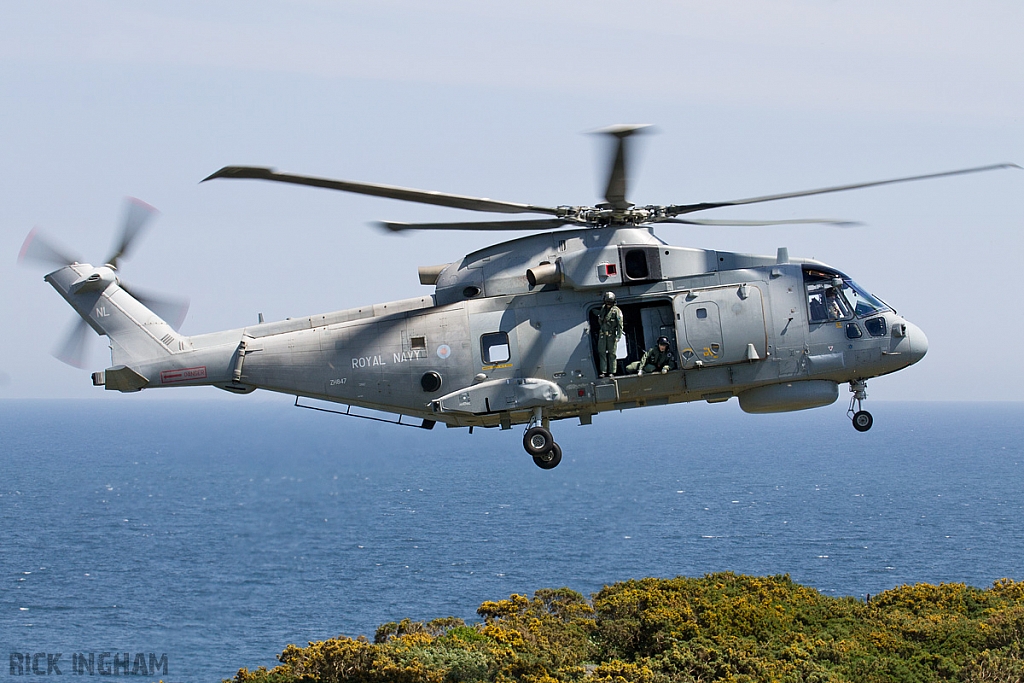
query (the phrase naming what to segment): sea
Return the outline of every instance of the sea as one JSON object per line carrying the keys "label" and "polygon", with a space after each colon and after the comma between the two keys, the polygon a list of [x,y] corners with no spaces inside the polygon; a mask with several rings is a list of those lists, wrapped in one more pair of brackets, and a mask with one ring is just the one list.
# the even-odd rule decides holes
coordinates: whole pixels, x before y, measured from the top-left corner
{"label": "sea", "polygon": [[614,582],[643,577],[697,576],[722,571],[759,575],[785,574],[828,595],[863,598],[903,584],[961,582],[985,588],[1004,576],[1024,581],[1024,403],[867,402],[875,418],[873,430],[858,434],[845,415],[846,405],[779,415],[746,415],[734,403],[669,406],[598,415],[588,427],[569,421],[552,423],[564,460],[550,472],[537,468],[522,449],[522,430],[417,429],[298,409],[287,396],[201,398],[192,401],[106,396],[85,400],[0,401],[0,646],[11,667],[0,661],[0,680],[17,680],[52,667],[71,675],[91,655],[97,671],[168,681],[221,681],[242,667],[273,666],[283,647],[343,635],[371,637],[383,622],[456,616],[472,622],[481,602],[563,585],[589,595]]}

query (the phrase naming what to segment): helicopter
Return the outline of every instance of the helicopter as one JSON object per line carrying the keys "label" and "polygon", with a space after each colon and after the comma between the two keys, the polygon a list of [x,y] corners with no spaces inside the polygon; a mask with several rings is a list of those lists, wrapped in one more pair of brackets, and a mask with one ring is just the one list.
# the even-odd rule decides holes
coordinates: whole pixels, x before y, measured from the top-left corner
{"label": "helicopter", "polygon": [[[862,407],[869,379],[901,370],[923,359],[929,347],[925,333],[839,270],[817,260],[790,257],[785,247],[768,256],[669,245],[654,234],[661,224],[758,226],[791,223],[844,224],[837,220],[816,218],[773,221],[696,219],[688,215],[707,210],[1015,167],[1001,164],[718,202],[638,206],[627,199],[630,144],[646,126],[629,124],[603,129],[611,150],[604,201],[593,206],[541,206],[384,185],[282,173],[266,167],[226,166],[204,179],[251,179],[296,184],[480,212],[544,215],[540,218],[436,223],[380,223],[389,231],[424,230],[528,231],[534,233],[480,249],[449,263],[419,267],[419,283],[434,287],[433,294],[303,317],[256,324],[242,328],[188,336],[178,333],[183,304],[141,294],[120,279],[117,265],[156,210],[131,199],[113,255],[98,267],[80,261],[32,231],[19,257],[60,266],[44,278],[82,317],[57,356],[74,364],[89,328],[109,338],[111,367],[91,374],[93,385],[127,393],[158,387],[213,386],[239,395],[262,389],[295,396],[295,406],[417,427],[524,429],[523,447],[541,469],[555,468],[563,455],[551,432],[551,421],[574,419],[587,426],[601,412],[696,401],[725,402],[736,397],[743,412],[770,413],[809,409],[834,404],[844,383],[852,394],[847,415],[858,432],[871,429],[874,417]],[[623,319],[610,373],[599,368],[599,315],[606,299],[614,299]],[[657,339],[673,350],[674,360],[656,372],[630,371]],[[309,405],[311,399],[340,405],[337,410]],[[353,408],[398,416],[393,419],[353,412]]]}

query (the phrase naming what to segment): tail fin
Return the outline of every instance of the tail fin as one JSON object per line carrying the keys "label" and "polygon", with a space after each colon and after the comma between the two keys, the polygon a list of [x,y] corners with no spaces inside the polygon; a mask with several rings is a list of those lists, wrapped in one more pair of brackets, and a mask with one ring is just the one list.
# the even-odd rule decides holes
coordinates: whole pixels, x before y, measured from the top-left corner
{"label": "tail fin", "polygon": [[75,263],[48,274],[45,278],[54,288],[98,334],[109,336],[112,366],[137,366],[141,363],[164,359],[174,354],[191,349],[191,340],[178,334],[173,327],[123,288],[109,266],[94,267],[88,264]]}

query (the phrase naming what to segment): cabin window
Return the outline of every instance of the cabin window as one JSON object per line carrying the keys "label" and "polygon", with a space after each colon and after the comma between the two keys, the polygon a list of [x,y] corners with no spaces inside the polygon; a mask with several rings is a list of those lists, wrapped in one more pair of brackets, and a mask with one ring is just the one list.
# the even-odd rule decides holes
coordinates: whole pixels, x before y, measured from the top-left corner
{"label": "cabin window", "polygon": [[426,342],[424,336],[415,336],[410,338],[410,345],[411,349],[416,350],[426,350]]}
{"label": "cabin window", "polygon": [[485,334],[481,336],[481,353],[484,365],[490,365],[508,362],[511,358],[508,334],[505,332],[495,332]]}
{"label": "cabin window", "polygon": [[706,308],[698,308],[695,313],[697,319],[706,319],[708,315]]}
{"label": "cabin window", "polygon": [[851,322],[846,324],[846,334],[848,338],[853,339],[862,337],[862,332],[859,326],[855,322]]}

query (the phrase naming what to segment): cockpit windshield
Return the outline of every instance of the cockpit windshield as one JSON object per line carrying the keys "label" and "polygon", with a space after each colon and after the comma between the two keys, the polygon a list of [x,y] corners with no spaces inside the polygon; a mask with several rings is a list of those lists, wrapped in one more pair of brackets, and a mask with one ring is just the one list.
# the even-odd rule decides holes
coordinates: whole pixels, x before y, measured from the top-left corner
{"label": "cockpit windshield", "polygon": [[863,289],[848,278],[844,278],[843,292],[846,298],[853,304],[854,312],[857,317],[864,317],[882,311],[889,310],[889,307]]}
{"label": "cockpit windshield", "polygon": [[856,284],[848,277],[837,271],[804,268],[804,280],[808,298],[809,322],[814,323],[830,322],[872,315],[890,308]]}

